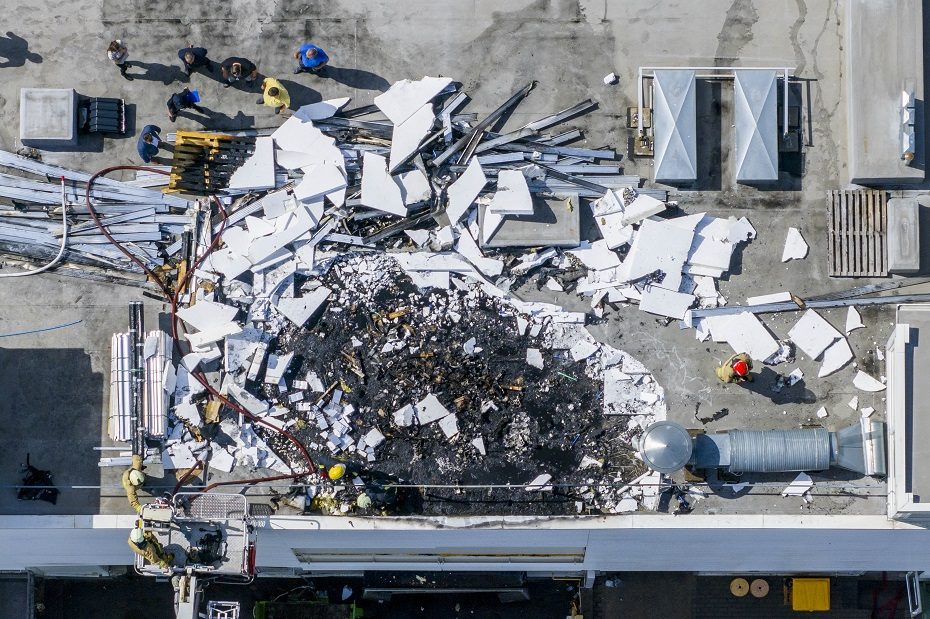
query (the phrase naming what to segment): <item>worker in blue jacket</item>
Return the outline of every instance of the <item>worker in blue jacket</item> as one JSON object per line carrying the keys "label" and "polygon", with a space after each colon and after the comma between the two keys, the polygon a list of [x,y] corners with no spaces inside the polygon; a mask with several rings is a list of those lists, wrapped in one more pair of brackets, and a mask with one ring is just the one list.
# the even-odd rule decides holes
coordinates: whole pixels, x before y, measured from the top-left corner
{"label": "worker in blue jacket", "polygon": [[192,91],[186,88],[183,91],[173,94],[167,103],[169,121],[174,122],[176,119],[179,111],[191,108],[202,114],[207,114],[208,111],[196,104],[200,101],[199,91]]}
{"label": "worker in blue jacket", "polygon": [[294,71],[294,75],[303,72],[308,72],[316,74],[328,63],[329,59],[328,55],[321,48],[310,43],[305,43],[294,53],[294,57],[298,62],[298,66]]}
{"label": "worker in blue jacket", "polygon": [[137,143],[137,149],[141,158],[144,163],[150,163],[159,151],[159,146],[161,143],[160,133],[161,129],[154,125],[148,125],[143,128]]}
{"label": "worker in blue jacket", "polygon": [[214,69],[213,62],[207,57],[208,49],[201,47],[195,47],[192,43],[188,42],[188,47],[178,50],[178,56],[183,65],[183,69],[186,75],[190,76],[194,69],[201,67],[207,69],[210,73],[214,73]]}

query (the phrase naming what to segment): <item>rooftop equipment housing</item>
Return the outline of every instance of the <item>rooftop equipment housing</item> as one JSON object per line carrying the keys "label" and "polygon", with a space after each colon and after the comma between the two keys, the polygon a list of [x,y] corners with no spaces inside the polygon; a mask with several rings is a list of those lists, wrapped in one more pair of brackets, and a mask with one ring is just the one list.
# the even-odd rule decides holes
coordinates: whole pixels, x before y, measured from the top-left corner
{"label": "rooftop equipment housing", "polygon": [[734,71],[735,107],[736,175],[737,182],[761,182],[778,180],[777,74],[775,70],[738,70]]}
{"label": "rooftop equipment housing", "polygon": [[653,104],[655,177],[656,181],[692,182],[697,180],[695,71],[691,69],[658,69],[654,71],[653,92]]}

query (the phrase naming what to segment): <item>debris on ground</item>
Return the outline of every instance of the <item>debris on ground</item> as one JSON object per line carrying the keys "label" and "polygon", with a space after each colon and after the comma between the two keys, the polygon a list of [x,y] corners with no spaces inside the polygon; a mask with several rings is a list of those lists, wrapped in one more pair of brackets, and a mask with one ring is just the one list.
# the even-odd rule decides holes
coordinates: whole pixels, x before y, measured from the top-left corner
{"label": "debris on ground", "polygon": [[845,326],[845,331],[847,336],[854,330],[861,328],[865,326],[858,311],[853,305],[848,308]]}
{"label": "debris on ground", "polygon": [[797,260],[804,259],[807,255],[809,247],[801,234],[800,230],[791,226],[788,231],[781,259],[782,262],[787,262],[791,260]]}
{"label": "debris on ground", "polygon": [[886,385],[881,381],[872,377],[864,372],[859,370],[854,378],[853,383],[856,388],[863,391],[874,392],[882,391],[886,389]]}
{"label": "debris on ground", "polygon": [[[468,95],[450,78],[399,81],[367,107],[349,110],[344,98],[303,107],[276,129],[237,131],[255,145],[216,200],[188,204],[183,243],[168,237],[155,242],[162,263],[183,245],[191,275],[178,299],[179,342],[189,351],[179,362],[165,364],[163,384],[173,404],[160,455],[164,468],[182,470],[207,464],[211,473],[247,468],[256,479],[289,477],[281,505],[301,505],[316,513],[446,514],[495,513],[538,514],[618,513],[657,509],[664,479],[637,459],[636,438],[649,423],[666,418],[665,392],[646,367],[627,353],[596,341],[584,327],[626,304],[695,331],[697,340],[723,342],[767,365],[793,361],[795,346],[813,359],[822,358],[821,376],[844,367],[853,356],[845,337],[813,310],[808,310],[781,341],[751,312],[689,319],[691,309],[726,306],[717,281],[729,275],[734,252],[757,236],[749,219],[681,213],[664,191],[640,188],[641,178],[622,175],[615,150],[567,146],[582,133],[552,129],[597,105],[589,100],[504,133],[496,124],[536,88],[531,81],[485,118],[462,111]],[[514,292],[526,284],[584,298],[587,311],[572,311],[555,304],[527,301]],[[578,238],[581,209],[589,209],[601,238]],[[785,250],[794,260],[807,254],[807,244],[793,227]],[[683,514],[702,494],[692,489],[675,494]],[[727,415],[726,408],[706,418],[694,416],[705,425]],[[783,380],[793,385],[803,377],[798,369]]]}
{"label": "debris on ground", "polygon": [[[0,235],[0,252],[15,257],[18,262],[46,263],[58,253],[65,232],[62,220],[62,209],[67,211],[67,239],[62,259],[56,273],[94,280],[149,287],[138,275],[144,271],[112,244],[95,222],[85,204],[86,184],[91,175],[0,150],[0,167],[24,174],[45,177],[41,180],[0,172]],[[94,184],[89,193],[101,223],[112,237],[122,243],[124,249],[137,259],[165,276],[190,257],[187,252],[197,204],[179,196],[101,176]]]}
{"label": "debris on ground", "polygon": [[807,473],[801,472],[797,476],[782,492],[782,497],[795,496],[802,497],[805,503],[811,503],[810,492],[814,484],[812,478]]}

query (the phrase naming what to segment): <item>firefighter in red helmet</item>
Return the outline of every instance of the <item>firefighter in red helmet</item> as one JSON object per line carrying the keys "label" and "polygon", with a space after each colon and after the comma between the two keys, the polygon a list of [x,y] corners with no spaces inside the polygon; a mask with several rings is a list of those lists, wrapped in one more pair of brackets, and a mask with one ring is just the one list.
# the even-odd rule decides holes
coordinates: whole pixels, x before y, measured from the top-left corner
{"label": "firefighter in red helmet", "polygon": [[744,353],[738,353],[733,355],[720,366],[716,370],[717,377],[724,383],[729,383],[749,381],[754,380],[751,374],[752,366],[752,361],[748,354]]}

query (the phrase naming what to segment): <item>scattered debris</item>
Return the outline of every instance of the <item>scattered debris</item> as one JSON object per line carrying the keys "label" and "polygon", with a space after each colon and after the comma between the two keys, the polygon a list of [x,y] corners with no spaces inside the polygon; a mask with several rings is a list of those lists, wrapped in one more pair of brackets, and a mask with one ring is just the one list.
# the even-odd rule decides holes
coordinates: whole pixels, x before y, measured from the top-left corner
{"label": "scattered debris", "polygon": [[798,260],[806,257],[809,249],[808,245],[803,238],[798,228],[790,227],[788,231],[781,259],[782,262],[787,262],[791,260]]}
{"label": "scattered debris", "polygon": [[792,294],[789,292],[782,292],[778,293],[775,293],[747,298],[747,305],[763,305],[771,303],[789,302],[792,301]]}
{"label": "scattered debris", "polygon": [[822,407],[817,410],[816,415],[817,417],[822,419],[827,417],[828,413],[826,407]]}
{"label": "scattered debris", "polygon": [[695,417],[698,421],[704,425],[717,421],[723,418],[729,414],[729,408],[723,408],[720,410],[715,412],[712,416],[708,417],[699,417],[697,408],[695,412]]}
{"label": "scattered debris", "polygon": [[[375,504],[382,513],[462,514],[483,501],[530,514],[618,513],[658,508],[661,476],[647,472],[632,447],[644,427],[666,415],[665,393],[646,367],[626,353],[595,341],[584,326],[592,314],[600,319],[622,303],[690,326],[689,311],[727,305],[716,283],[728,273],[734,252],[757,235],[749,220],[680,213],[664,191],[639,187],[640,178],[621,175],[615,151],[567,147],[569,139],[541,133],[593,104],[590,100],[506,134],[491,127],[535,87],[531,83],[478,123],[473,115],[455,115],[467,97],[450,78],[398,82],[374,101],[387,120],[358,120],[366,114],[342,112],[347,98],[304,106],[269,137],[260,137],[222,195],[226,220],[218,224],[211,204],[170,203],[171,215],[186,214],[179,233],[189,242],[193,279],[178,315],[190,329],[185,337],[192,349],[177,368],[171,367],[173,405],[162,460],[180,469],[201,460],[220,472],[237,466],[312,476],[309,509],[338,514],[371,507],[371,476],[423,487]],[[762,363],[792,361],[794,344],[812,358],[824,357],[820,376],[843,367],[853,355],[844,337],[811,309],[780,342],[751,311],[698,318],[696,337],[722,342]],[[565,247],[529,236],[519,256],[487,246],[489,238],[540,213],[544,197],[577,216],[587,199],[602,238]],[[245,420],[231,405],[219,411],[219,430],[209,442],[197,439],[197,425],[205,423],[206,395],[190,373],[208,367],[211,383],[253,417]],[[584,296],[586,312],[518,299],[509,292],[528,280],[545,289]],[[295,441],[323,460],[338,459],[357,483],[316,480]],[[808,249],[796,228],[791,228],[783,259],[804,258]],[[750,298],[750,303],[797,302],[789,292]],[[536,498],[511,506],[513,493],[501,484],[536,492]],[[154,265],[173,254],[153,240]],[[694,489],[675,494],[682,506],[701,495]],[[695,416],[703,425],[730,413],[723,408],[709,417]],[[798,368],[785,379],[793,385],[804,377]]]}
{"label": "scattered debris", "polygon": [[848,308],[846,320],[845,331],[847,336],[854,330],[861,328],[865,326],[861,319],[861,316],[855,307],[851,306]]}
{"label": "scattered debris", "polygon": [[818,377],[821,378],[829,375],[841,369],[854,359],[854,355],[846,339],[841,337],[826,349],[823,354],[823,362],[818,372]]}
{"label": "scattered debris", "polygon": [[548,474],[541,474],[535,478],[525,486],[525,489],[529,491],[551,491],[553,486],[549,483],[552,479],[552,475]]}
{"label": "scattered debris", "polygon": [[793,496],[805,497],[807,503],[809,500],[809,493],[813,486],[814,485],[812,479],[807,473],[801,472],[797,476],[782,493],[782,497]]}
{"label": "scattered debris", "polygon": [[830,345],[843,336],[814,310],[807,310],[788,333],[789,337],[793,343],[813,360],[819,358]]}
{"label": "scattered debris", "polygon": [[859,370],[856,375],[853,381],[854,386],[862,391],[877,392],[885,390],[886,386],[883,382],[878,380]]}

